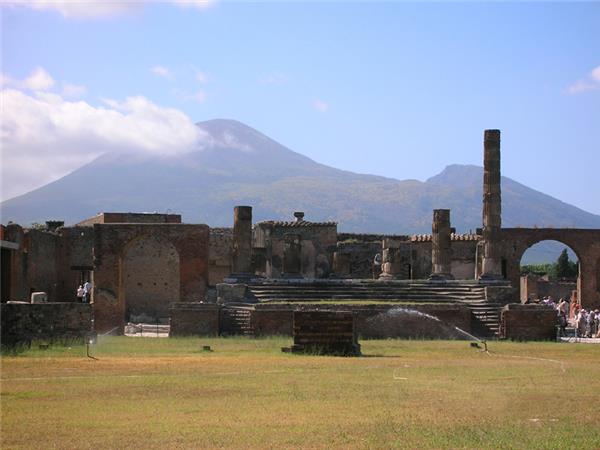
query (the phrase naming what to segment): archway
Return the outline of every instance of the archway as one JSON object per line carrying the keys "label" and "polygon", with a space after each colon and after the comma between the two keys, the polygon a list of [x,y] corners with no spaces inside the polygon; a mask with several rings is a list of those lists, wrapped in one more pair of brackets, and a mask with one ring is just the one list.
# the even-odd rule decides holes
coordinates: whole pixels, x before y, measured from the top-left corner
{"label": "archway", "polygon": [[538,301],[546,297],[551,297],[556,302],[561,298],[577,301],[580,298],[578,294],[579,287],[579,257],[571,247],[559,241],[553,240],[542,240],[531,245],[523,251],[520,261],[520,302],[530,301],[528,302]]}
{"label": "archway", "polygon": [[121,267],[121,290],[125,303],[125,317],[127,321],[143,322],[152,321],[169,317],[168,308],[170,303],[180,301],[180,268],[179,255],[175,247],[167,240],[147,235],[135,239],[127,245],[123,252]]}

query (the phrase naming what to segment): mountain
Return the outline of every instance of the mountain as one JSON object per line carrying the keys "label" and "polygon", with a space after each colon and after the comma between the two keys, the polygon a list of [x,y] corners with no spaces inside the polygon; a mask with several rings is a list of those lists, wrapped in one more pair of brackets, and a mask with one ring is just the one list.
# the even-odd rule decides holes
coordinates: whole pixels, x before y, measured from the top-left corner
{"label": "mountain", "polygon": [[[239,122],[219,119],[198,123],[198,127],[210,135],[210,145],[197,151],[178,156],[165,157],[113,154],[106,154],[60,179],[26,194],[8,200],[0,204],[3,222],[12,221],[26,225],[51,219],[64,219],[67,224],[73,224],[103,211],[151,211],[181,213],[186,223],[206,223],[212,226],[232,226],[232,206],[248,204],[254,206],[254,220],[291,219],[293,211],[304,210],[308,221],[338,220],[340,231],[407,234],[430,232],[433,208],[450,208],[452,225],[461,233],[481,226],[482,190],[482,167],[453,165],[426,181],[408,180],[403,181],[377,176],[352,173],[325,166],[287,148],[255,130]],[[600,216],[594,215],[503,177],[503,226],[539,226],[600,228]]]}

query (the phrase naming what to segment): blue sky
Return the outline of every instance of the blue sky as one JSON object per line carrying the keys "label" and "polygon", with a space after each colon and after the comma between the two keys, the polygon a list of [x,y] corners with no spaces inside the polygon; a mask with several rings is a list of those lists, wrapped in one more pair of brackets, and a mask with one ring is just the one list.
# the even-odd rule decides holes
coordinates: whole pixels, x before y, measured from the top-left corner
{"label": "blue sky", "polygon": [[[502,129],[503,175],[599,215],[600,172],[600,3],[371,3],[319,2],[263,3],[219,2],[203,5],[168,3],[117,3],[77,5],[34,3],[2,6],[3,139],[2,148],[3,200],[61,176],[94,157],[105,148],[139,146],[143,151],[172,143],[176,151],[183,151],[195,138],[187,123],[216,118],[241,120],[292,149],[325,164],[356,172],[425,180],[452,163],[481,165],[483,129]],[[100,135],[107,130],[116,130],[110,140]],[[143,141],[134,131],[147,130]],[[34,131],[49,138],[32,137]]]}

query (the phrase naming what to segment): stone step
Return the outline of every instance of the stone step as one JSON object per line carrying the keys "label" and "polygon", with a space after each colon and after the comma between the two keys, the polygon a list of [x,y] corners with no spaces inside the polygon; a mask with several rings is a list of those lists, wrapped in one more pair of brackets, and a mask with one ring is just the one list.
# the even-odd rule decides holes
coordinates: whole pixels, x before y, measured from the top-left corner
{"label": "stone step", "polygon": [[320,287],[309,288],[301,286],[291,288],[288,287],[284,288],[260,288],[250,287],[250,290],[256,294],[265,294],[280,293],[285,294],[299,292],[305,292],[309,293],[316,292],[363,292],[367,293],[374,292],[387,293],[410,292],[416,292],[437,293],[447,295],[453,294],[457,295],[474,296],[481,296],[485,295],[485,291],[450,289],[418,288],[382,288],[330,287],[326,288]]}

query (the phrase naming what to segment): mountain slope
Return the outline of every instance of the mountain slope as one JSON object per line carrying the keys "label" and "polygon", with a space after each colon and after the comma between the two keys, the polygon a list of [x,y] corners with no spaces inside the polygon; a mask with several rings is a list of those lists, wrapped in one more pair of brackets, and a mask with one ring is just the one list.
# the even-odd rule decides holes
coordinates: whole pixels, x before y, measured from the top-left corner
{"label": "mountain slope", "polygon": [[[213,120],[197,124],[211,136],[211,145],[204,149],[176,157],[147,157],[107,154],[54,182],[21,196],[3,202],[0,206],[3,222],[12,221],[24,224],[62,218],[70,225],[102,211],[152,211],[181,213],[187,223],[206,223],[212,226],[232,226],[232,206],[246,204],[254,206],[254,221],[290,218],[293,210],[305,210],[308,220],[336,220],[343,231],[394,233],[430,232],[433,208],[450,208],[452,224],[461,232],[481,226],[482,167],[451,165],[441,173],[424,182],[413,180],[401,181],[378,176],[357,174],[322,165],[285,147],[246,125],[230,120]],[[586,212],[503,177],[503,226],[563,226],[600,228],[600,217]]]}

